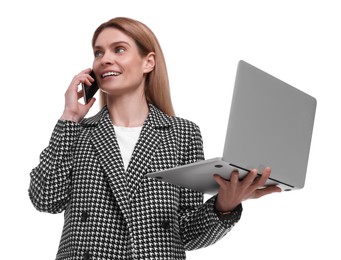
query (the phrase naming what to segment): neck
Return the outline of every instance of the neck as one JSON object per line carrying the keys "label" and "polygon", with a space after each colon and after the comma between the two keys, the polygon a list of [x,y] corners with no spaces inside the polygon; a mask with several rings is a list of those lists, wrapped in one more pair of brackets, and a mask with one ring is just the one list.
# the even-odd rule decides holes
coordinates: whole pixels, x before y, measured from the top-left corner
{"label": "neck", "polygon": [[146,99],[144,95],[140,95],[142,96],[137,96],[133,97],[131,96],[109,97],[107,101],[107,105],[109,112],[110,118],[113,124],[117,126],[134,127],[138,126],[142,126],[147,117],[149,112],[149,108]]}

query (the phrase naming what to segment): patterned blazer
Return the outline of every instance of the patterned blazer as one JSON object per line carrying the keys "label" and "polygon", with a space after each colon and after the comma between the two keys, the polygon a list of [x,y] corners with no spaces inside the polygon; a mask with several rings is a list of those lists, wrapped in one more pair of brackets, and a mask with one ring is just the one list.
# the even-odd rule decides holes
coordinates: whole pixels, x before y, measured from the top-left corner
{"label": "patterned blazer", "polygon": [[225,220],[220,220],[214,210],[215,196],[203,203],[203,194],[153,179],[145,177],[146,173],[193,162],[204,159],[202,141],[200,130],[194,123],[178,117],[169,117],[150,104],[150,112],[144,124],[127,170],[125,170],[113,127],[106,106],[98,114],[79,123],[59,120],[54,129],[48,146],[41,152],[39,165],[32,170],[29,191],[30,199],[37,210],[52,213],[64,212],[64,226],[56,259],[78,260],[83,259],[109,260],[114,259],[185,259],[185,250],[193,250],[213,244],[228,232],[240,218],[242,209],[240,204]]}

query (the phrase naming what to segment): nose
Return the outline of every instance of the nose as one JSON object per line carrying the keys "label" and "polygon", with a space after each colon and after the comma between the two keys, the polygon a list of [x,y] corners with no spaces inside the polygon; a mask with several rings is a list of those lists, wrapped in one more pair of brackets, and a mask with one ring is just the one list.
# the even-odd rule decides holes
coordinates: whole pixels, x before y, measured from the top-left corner
{"label": "nose", "polygon": [[115,56],[112,52],[108,51],[106,51],[103,55],[101,59],[101,63],[102,65],[111,64],[115,63]]}

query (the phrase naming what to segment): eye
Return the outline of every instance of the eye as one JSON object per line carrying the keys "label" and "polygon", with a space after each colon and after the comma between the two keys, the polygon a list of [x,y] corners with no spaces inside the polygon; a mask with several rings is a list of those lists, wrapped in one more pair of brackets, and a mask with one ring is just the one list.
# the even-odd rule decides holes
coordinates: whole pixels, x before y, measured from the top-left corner
{"label": "eye", "polygon": [[126,49],[123,47],[120,46],[115,48],[115,53],[121,53],[125,52]]}
{"label": "eye", "polygon": [[103,52],[99,50],[95,50],[97,51],[94,51],[94,56],[95,58],[103,56]]}

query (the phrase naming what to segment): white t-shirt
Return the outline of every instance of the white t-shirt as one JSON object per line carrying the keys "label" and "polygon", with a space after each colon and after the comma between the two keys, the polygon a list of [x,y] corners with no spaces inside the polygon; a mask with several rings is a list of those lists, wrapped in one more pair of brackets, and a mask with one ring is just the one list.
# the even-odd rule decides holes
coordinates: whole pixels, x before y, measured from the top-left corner
{"label": "white t-shirt", "polygon": [[115,131],[117,139],[120,149],[125,169],[127,169],[130,160],[135,146],[139,137],[142,127],[143,126],[136,127],[132,127],[114,126]]}

